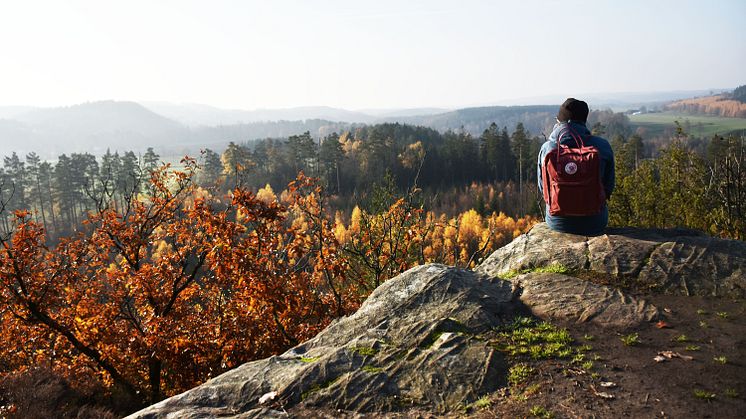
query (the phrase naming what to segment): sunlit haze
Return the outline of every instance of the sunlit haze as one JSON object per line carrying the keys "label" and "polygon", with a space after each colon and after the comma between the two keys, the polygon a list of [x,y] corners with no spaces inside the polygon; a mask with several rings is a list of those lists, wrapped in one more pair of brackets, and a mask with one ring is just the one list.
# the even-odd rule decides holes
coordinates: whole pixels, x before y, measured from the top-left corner
{"label": "sunlit haze", "polygon": [[352,109],[422,107],[452,107],[508,103],[513,99],[611,92],[631,92],[731,88],[743,83],[746,65],[746,1],[722,1],[348,1],[3,1],[0,12],[0,43],[3,52],[0,68],[0,105],[58,106],[105,99],[208,104],[221,107],[248,109],[320,105]]}

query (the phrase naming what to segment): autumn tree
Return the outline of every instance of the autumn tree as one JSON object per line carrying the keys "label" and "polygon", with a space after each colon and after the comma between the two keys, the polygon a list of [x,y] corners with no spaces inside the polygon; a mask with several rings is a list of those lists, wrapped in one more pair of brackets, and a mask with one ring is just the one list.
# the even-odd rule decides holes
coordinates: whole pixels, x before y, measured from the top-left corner
{"label": "autumn tree", "polygon": [[319,188],[313,180],[301,176],[286,195],[287,206],[271,200],[261,200],[245,189],[234,189],[229,205],[221,204],[205,193],[196,194],[192,180],[196,165],[188,159],[185,171],[171,172],[166,164],[151,173],[147,196],[131,197],[121,212],[102,199],[86,221],[86,229],[48,249],[43,228],[24,211],[17,211],[14,235],[0,238],[0,295],[2,332],[9,339],[0,356],[18,368],[45,362],[65,375],[96,374],[105,383],[122,389],[133,398],[151,403],[175,392],[182,391],[243,362],[276,353],[316,334],[333,318],[350,312],[359,304],[361,292],[344,277],[346,263],[339,257],[339,245],[324,212]]}
{"label": "autumn tree", "polygon": [[251,158],[251,154],[247,147],[230,142],[228,146],[221,156],[221,160],[223,167],[223,172],[230,181],[233,186],[237,187],[243,184],[249,171],[255,164]]}
{"label": "autumn tree", "polygon": [[418,230],[422,209],[415,203],[415,189],[404,197],[397,197],[395,190],[395,182],[391,174],[387,173],[382,182],[374,187],[368,211],[357,209],[349,229],[350,240],[345,243],[343,250],[348,256],[352,276],[363,279],[366,292],[370,292],[384,281],[404,271],[413,265],[416,257],[415,250],[419,236]]}

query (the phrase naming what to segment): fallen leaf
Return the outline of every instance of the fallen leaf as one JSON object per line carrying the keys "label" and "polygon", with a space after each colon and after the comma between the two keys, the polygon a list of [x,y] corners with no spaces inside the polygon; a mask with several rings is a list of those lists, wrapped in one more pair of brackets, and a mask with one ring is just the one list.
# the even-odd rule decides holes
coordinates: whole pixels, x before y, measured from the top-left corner
{"label": "fallen leaf", "polygon": [[672,351],[662,351],[657,353],[659,354],[657,355],[663,356],[669,359],[670,359],[676,356],[674,352]]}
{"label": "fallen leaf", "polygon": [[591,384],[590,388],[595,395],[602,398],[609,400],[615,398],[615,396],[609,393],[605,392],[598,392],[595,387]]}
{"label": "fallen leaf", "polygon": [[658,356],[668,358],[666,359],[678,358],[689,361],[693,360],[693,356],[683,355],[677,352],[669,351],[660,351],[662,352],[658,352]]}
{"label": "fallen leaf", "polygon": [[582,375],[587,373],[585,370],[581,369],[572,368],[568,368],[567,371],[577,375]]}
{"label": "fallen leaf", "polygon": [[663,356],[657,355],[659,356],[654,357],[654,361],[659,363],[662,362],[667,361],[667,358]]}

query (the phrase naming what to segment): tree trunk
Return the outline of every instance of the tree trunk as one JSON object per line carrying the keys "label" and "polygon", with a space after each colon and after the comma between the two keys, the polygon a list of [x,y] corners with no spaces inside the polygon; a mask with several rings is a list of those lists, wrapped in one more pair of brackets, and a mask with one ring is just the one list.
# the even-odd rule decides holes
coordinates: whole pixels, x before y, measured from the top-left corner
{"label": "tree trunk", "polygon": [[341,195],[340,177],[339,172],[339,164],[335,162],[336,170],[337,187],[337,191],[336,191],[338,195]]}
{"label": "tree trunk", "polygon": [[41,188],[41,182],[37,171],[36,181],[37,185],[37,190],[39,202],[42,221],[43,226],[44,224],[45,231],[48,230],[48,225],[47,227],[46,221],[44,205],[42,193]]}
{"label": "tree trunk", "polygon": [[154,356],[152,356],[149,361],[149,381],[151,393],[150,397],[151,399],[151,403],[155,403],[161,400],[161,379],[162,361]]}
{"label": "tree trunk", "polygon": [[54,201],[52,188],[51,183],[51,179],[47,177],[47,196],[49,200],[50,205],[49,212],[50,210],[50,215],[52,219],[52,225],[56,236],[58,232],[57,220],[55,216],[54,205]]}

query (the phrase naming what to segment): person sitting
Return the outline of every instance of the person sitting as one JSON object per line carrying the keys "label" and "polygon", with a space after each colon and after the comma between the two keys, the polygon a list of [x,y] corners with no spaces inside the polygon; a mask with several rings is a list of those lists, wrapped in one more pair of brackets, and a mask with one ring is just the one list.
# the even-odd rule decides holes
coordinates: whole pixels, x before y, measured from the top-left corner
{"label": "person sitting", "polygon": [[586,126],[589,109],[586,102],[569,97],[560,107],[552,132],[547,140],[542,146],[538,157],[537,170],[539,192],[544,198],[546,210],[545,221],[551,229],[562,232],[589,236],[602,235],[608,223],[608,208],[606,202],[612,194],[615,184],[614,159],[612,148],[606,139],[592,135]]}

